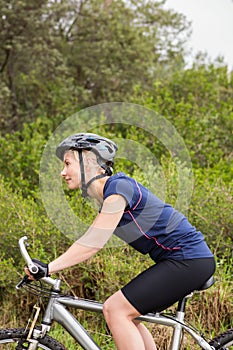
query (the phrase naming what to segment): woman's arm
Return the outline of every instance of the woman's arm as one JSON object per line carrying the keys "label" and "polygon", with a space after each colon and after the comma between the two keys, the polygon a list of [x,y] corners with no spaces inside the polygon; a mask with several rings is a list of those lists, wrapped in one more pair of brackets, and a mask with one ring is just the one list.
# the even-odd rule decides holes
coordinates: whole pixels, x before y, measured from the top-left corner
{"label": "woman's arm", "polygon": [[48,265],[49,270],[49,274],[53,274],[54,273],[75,265],[90,258],[92,256],[97,253],[99,249],[95,248],[87,247],[80,245],[79,244],[75,242],[66,252],[53,261]]}
{"label": "woman's arm", "polygon": [[126,204],[124,197],[117,195],[112,195],[107,198],[103,203],[101,211],[97,216],[93,223],[88,229],[85,234],[72,245],[66,252],[56,259],[49,264],[49,273],[51,274],[75,265],[88,259],[98,252],[106,243],[109,239],[117,226],[124,212]]}

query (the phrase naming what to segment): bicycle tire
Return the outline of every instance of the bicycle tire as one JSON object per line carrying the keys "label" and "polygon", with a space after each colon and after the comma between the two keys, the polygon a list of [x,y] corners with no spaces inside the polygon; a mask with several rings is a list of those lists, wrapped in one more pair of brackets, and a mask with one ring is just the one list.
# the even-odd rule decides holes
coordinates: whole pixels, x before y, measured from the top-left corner
{"label": "bicycle tire", "polygon": [[233,328],[232,328],[221,334],[212,339],[209,344],[215,348],[213,349],[220,350],[233,350]]}
{"label": "bicycle tire", "polygon": [[[0,329],[0,342],[1,348],[2,350],[4,345],[5,346],[4,350],[14,350],[12,349],[21,350],[28,349],[28,347],[30,343],[26,341],[27,334],[25,334],[25,330],[22,328],[15,328],[13,329]],[[66,348],[60,343],[58,341],[47,335],[46,334],[43,338],[39,339],[38,349],[45,350],[66,350]]]}

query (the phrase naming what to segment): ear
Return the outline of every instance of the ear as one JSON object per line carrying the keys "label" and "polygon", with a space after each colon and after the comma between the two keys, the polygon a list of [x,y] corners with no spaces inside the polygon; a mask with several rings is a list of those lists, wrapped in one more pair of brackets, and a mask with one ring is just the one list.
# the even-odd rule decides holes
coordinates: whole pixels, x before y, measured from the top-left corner
{"label": "ear", "polygon": [[94,157],[90,155],[85,155],[85,159],[84,161],[86,166],[91,169],[96,169],[97,162],[95,157]]}
{"label": "ear", "polygon": [[86,157],[85,162],[87,165],[92,166],[96,163],[92,157]]}

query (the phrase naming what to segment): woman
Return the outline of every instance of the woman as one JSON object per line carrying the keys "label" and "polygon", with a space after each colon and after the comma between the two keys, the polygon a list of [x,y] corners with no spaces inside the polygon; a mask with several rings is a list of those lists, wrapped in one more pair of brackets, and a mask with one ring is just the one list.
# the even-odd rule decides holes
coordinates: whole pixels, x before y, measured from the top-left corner
{"label": "woman", "polygon": [[98,252],[114,233],[144,255],[148,254],[154,262],[151,267],[140,274],[105,301],[103,310],[106,321],[112,333],[118,350],[152,350],[156,349],[152,336],[143,324],[135,320],[140,315],[149,312],[163,310],[194,290],[199,288],[215,272],[215,265],[214,258],[203,237],[188,221],[186,217],[167,204],[163,202],[133,178],[128,177],[123,173],[112,174],[112,168],[117,147],[111,140],[94,134],[79,133],[71,136],[66,139],[57,147],[56,154],[65,164],[61,174],[71,191],[80,188],[84,197],[89,196],[96,199],[100,206],[100,210],[93,223],[84,235],[79,239],[62,255],[47,265],[34,259],[40,271],[33,277],[37,279],[59,271],[88,259]]}

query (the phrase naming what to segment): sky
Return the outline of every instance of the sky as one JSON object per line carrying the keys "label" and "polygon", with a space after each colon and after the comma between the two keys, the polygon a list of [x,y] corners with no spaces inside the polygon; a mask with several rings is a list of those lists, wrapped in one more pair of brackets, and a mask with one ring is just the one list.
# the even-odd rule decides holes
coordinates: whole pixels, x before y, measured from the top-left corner
{"label": "sky", "polygon": [[193,54],[189,57],[192,62],[192,58],[198,51],[207,52],[208,56],[213,60],[220,55],[224,57],[224,61],[228,64],[229,68],[233,68],[233,0],[166,0],[166,8],[174,9],[177,12],[183,13],[192,24],[192,35],[187,47],[192,48]]}

